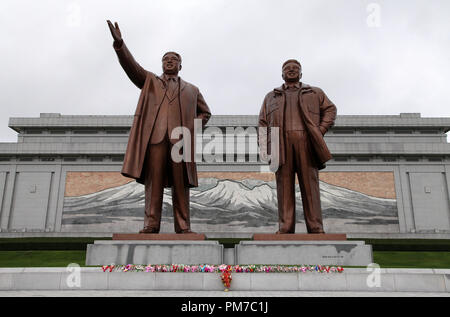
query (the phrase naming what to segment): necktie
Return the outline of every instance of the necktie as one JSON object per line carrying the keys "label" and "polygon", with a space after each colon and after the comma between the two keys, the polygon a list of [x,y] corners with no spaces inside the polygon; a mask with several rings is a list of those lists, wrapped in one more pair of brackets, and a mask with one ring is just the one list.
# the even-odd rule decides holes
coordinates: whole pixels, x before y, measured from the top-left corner
{"label": "necktie", "polygon": [[168,91],[170,96],[173,96],[177,87],[176,80],[172,78],[171,77],[168,81]]}

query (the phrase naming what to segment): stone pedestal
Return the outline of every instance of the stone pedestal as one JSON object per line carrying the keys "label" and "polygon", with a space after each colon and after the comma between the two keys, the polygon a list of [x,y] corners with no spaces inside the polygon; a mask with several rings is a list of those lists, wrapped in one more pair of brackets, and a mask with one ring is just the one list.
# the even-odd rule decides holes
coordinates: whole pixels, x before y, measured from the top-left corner
{"label": "stone pedestal", "polygon": [[192,233],[181,234],[169,233],[147,234],[137,233],[139,234],[127,233],[123,234],[113,234],[112,239],[113,240],[169,240],[181,240],[185,241],[190,240],[205,240],[206,238],[204,234]]}
{"label": "stone pedestal", "polygon": [[223,264],[223,246],[216,241],[173,240],[114,240],[110,241],[106,240],[99,240],[87,246],[86,265],[110,265],[143,264],[141,265],[154,264]]}
{"label": "stone pedestal", "polygon": [[347,239],[346,234],[339,234],[333,233],[329,234],[323,233],[325,234],[279,234],[263,233],[253,234],[253,240],[258,241],[346,241]]}
{"label": "stone pedestal", "polygon": [[254,264],[259,264],[312,265],[318,264],[323,265],[360,266],[365,266],[373,262],[372,249],[371,245],[365,245],[365,241],[305,241],[279,240],[277,241],[242,241],[235,248],[235,257],[234,262],[239,265]]}

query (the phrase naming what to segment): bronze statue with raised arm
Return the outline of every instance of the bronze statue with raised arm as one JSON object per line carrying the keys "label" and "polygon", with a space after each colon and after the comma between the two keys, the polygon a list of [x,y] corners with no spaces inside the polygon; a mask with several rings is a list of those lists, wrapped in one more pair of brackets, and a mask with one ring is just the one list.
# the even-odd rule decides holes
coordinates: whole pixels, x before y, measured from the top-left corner
{"label": "bronze statue with raised arm", "polygon": [[[278,202],[279,234],[290,233],[295,233],[296,218],[295,213],[295,175],[297,175],[302,199],[304,216],[308,233],[324,233],[320,200],[320,196],[318,170],[324,168],[331,155],[323,138],[328,129],[333,126],[336,116],[336,107],[320,88],[310,86],[299,81],[302,77],[301,64],[296,60],[292,59],[286,61],[282,66],[282,77],[285,81],[282,86],[271,91],[265,97],[259,116],[259,128],[279,128],[279,140],[278,153],[271,153],[271,156],[277,155],[279,164],[276,173],[277,198]],[[259,133],[260,148],[270,148],[270,135]]]}
{"label": "bronze statue with raised arm", "polygon": [[[161,219],[164,188],[171,187],[174,219],[175,233],[191,233],[189,206],[189,188],[198,186],[198,182],[196,164],[194,159],[195,149],[189,150],[190,158],[178,162],[174,161],[171,154],[174,146],[181,141],[188,146],[194,146],[194,119],[200,119],[204,127],[211,115],[210,110],[198,88],[180,78],[178,74],[181,69],[181,56],[175,52],[168,52],[163,55],[162,60],[163,75],[159,76],[141,67],[134,59],[124,42],[117,21],[114,25],[108,20],[108,25],[114,40],[113,46],[122,67],[130,79],[141,91],[129,137],[121,174],[127,177],[134,178],[138,182],[145,185],[145,207],[144,226],[140,233],[159,233]],[[179,127],[185,128],[191,133],[187,136],[173,135],[172,131]]]}

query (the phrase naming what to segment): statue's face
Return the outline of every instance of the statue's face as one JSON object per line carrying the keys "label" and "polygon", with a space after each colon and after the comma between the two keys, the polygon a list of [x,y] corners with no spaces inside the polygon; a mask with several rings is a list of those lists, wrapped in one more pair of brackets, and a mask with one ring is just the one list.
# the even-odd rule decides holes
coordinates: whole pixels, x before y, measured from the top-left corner
{"label": "statue's face", "polygon": [[162,64],[163,72],[167,74],[178,74],[178,73],[181,69],[181,62],[177,55],[170,53],[164,56],[162,60]]}
{"label": "statue's face", "polygon": [[287,82],[298,82],[300,79],[302,74],[301,73],[301,68],[298,64],[294,62],[290,62],[285,65],[282,70],[282,75],[283,79]]}

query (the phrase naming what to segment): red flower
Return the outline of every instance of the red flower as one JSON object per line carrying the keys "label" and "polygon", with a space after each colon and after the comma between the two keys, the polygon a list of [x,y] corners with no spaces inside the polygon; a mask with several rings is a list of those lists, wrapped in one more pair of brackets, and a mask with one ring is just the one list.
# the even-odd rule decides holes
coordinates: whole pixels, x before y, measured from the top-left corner
{"label": "red flower", "polygon": [[230,286],[232,279],[231,274],[231,270],[226,270],[222,272],[221,277],[222,282],[226,289],[230,288]]}

